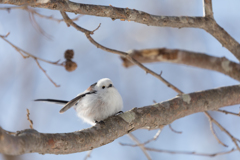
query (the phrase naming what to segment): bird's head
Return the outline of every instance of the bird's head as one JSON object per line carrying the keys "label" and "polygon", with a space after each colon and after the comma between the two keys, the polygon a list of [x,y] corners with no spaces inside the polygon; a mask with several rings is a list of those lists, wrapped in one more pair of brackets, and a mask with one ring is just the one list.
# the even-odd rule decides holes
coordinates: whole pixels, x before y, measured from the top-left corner
{"label": "bird's head", "polygon": [[109,89],[113,88],[113,84],[111,80],[108,78],[105,78],[101,79],[97,82],[95,90],[96,89],[98,91],[107,91]]}

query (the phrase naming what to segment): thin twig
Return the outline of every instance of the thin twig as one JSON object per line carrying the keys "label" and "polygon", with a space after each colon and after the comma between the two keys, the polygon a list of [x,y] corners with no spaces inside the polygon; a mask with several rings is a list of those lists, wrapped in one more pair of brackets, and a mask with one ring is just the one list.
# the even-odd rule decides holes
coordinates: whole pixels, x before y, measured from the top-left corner
{"label": "thin twig", "polygon": [[[35,10],[28,7],[27,7],[23,8],[23,9],[29,12],[30,21],[32,22],[33,27],[43,35],[49,39],[51,40],[52,38],[52,36],[50,35],[41,28],[37,22],[35,18],[35,15],[39,16],[39,17],[51,20],[57,21],[59,24],[61,21],[65,21],[62,19],[56,19],[51,16],[46,16],[39,13],[35,11]],[[81,15],[78,16],[71,20],[75,21],[79,19],[79,17],[83,16]]]}
{"label": "thin twig", "polygon": [[100,28],[101,24],[101,22],[98,27],[92,31],[92,34]]}
{"label": "thin twig", "polygon": [[[234,148],[229,151],[224,152],[220,152],[211,154],[201,153],[191,152],[177,151],[173,151],[165,150],[157,149],[146,147],[145,148],[145,149],[150,151],[159,152],[173,154],[183,154],[192,155],[203,156],[207,156],[212,157],[220,155],[228,154],[237,150],[238,149],[234,149]],[[134,147],[138,146],[139,145],[126,144],[122,144],[120,145]]]}
{"label": "thin twig", "polygon": [[161,76],[163,72],[161,71],[159,75]]}
{"label": "thin twig", "polygon": [[36,62],[38,66],[44,73],[47,77],[55,86],[56,87],[60,87],[60,85],[57,85],[49,76],[46,72],[40,65],[38,61],[38,59],[35,59]]}
{"label": "thin twig", "polygon": [[[160,80],[164,83],[169,87],[171,88],[180,94],[184,93],[183,92],[173,85],[167,81],[160,75],[154,72],[143,65],[136,60],[128,54],[128,53],[112,49],[106,47],[102,45],[101,45],[94,40],[91,36],[94,32],[92,31],[87,30],[79,26],[71,20],[65,12],[61,11],[61,13],[64,19],[67,24],[72,26],[78,30],[84,33],[91,43],[97,47],[97,48],[101,48],[101,49],[106,51],[109,52],[114,53],[127,58],[128,60],[137,65],[141,68],[148,73],[152,74],[152,75]],[[97,30],[99,28],[98,26]],[[95,29],[94,31],[96,31]]]}
{"label": "thin twig", "polygon": [[144,146],[149,143],[153,141],[157,140],[157,139],[159,136],[161,132],[161,130],[160,128],[153,138],[143,143],[141,143],[134,145],[130,144],[120,143],[120,145],[126,146],[124,145],[129,146],[135,147],[139,146],[137,147],[142,146]]}
{"label": "thin twig", "polygon": [[206,116],[210,119],[210,121],[214,123],[224,132],[230,137],[235,145],[240,152],[240,148],[237,141],[240,141],[231,134],[220,124],[213,118],[212,118],[208,112],[204,112]]}
{"label": "thin twig", "polygon": [[12,135],[16,135],[16,132],[5,131],[7,134]]}
{"label": "thin twig", "polygon": [[[151,139],[147,141],[144,143],[140,143],[139,141],[133,134],[129,133],[128,136],[137,144],[133,146],[137,147],[138,146],[139,148],[140,146],[140,148],[148,159],[150,160],[151,158],[147,151],[146,152],[145,146],[146,144],[157,139],[159,136],[161,132],[161,129],[159,129],[155,136]],[[123,145],[127,145],[123,143],[119,143],[119,144],[125,146]]]}
{"label": "thin twig", "polygon": [[[27,11],[29,14],[29,18],[31,23],[34,28],[47,38],[51,40],[52,40],[52,36],[43,30],[37,22],[35,18],[35,15],[40,16],[38,17],[47,19],[51,20],[56,21],[59,23],[65,20],[61,19],[57,19],[52,17],[54,16],[46,16],[39,13],[35,10],[26,5],[22,5],[24,6],[10,7],[8,7],[0,8],[0,10],[7,10],[9,13],[11,9],[21,9]],[[82,15],[79,15],[77,16],[71,20],[76,21],[82,16]]]}
{"label": "thin twig", "polygon": [[159,129],[153,138],[143,143],[143,145],[145,145],[153,141],[156,141],[159,136],[161,132],[161,129]]}
{"label": "thin twig", "polygon": [[213,127],[212,120],[212,116],[211,118],[210,115],[206,112],[204,113],[207,115],[209,115],[209,116],[207,116],[209,121],[210,127],[210,129],[215,138],[218,142],[219,143],[225,147],[229,147],[221,141],[216,134]]}
{"label": "thin twig", "polygon": [[1,7],[0,10],[5,10],[10,11],[12,9],[23,9],[27,7],[27,5],[23,5],[19,6],[7,7]]}
{"label": "thin twig", "polygon": [[[0,35],[1,38],[9,44],[23,56],[23,58],[27,58],[31,57],[35,59],[39,59],[37,60],[45,62],[47,63],[56,65],[60,66],[64,66],[63,65],[62,63],[58,63],[59,61],[59,60],[55,62],[49,61],[35,56],[27,52],[16,46],[7,40],[6,38],[9,34],[8,32],[8,34],[4,36],[2,35]],[[28,56],[23,55],[22,53],[26,54]]]}
{"label": "thin twig", "polygon": [[40,65],[38,61],[38,60],[41,61],[51,64],[60,66],[64,66],[64,64],[63,63],[59,63],[59,61],[53,62],[42,59],[35,56],[19,48],[7,40],[6,37],[11,33],[8,33],[8,34],[4,36],[2,35],[0,35],[0,39],[1,38],[6,42],[12,46],[24,59],[27,58],[31,57],[32,58],[35,60],[38,66],[44,73],[51,82],[57,87],[59,87],[59,85],[58,85],[48,76],[46,72]]}
{"label": "thin twig", "polygon": [[51,40],[52,40],[52,36],[46,32],[41,28],[37,22],[33,13],[34,12],[29,12],[29,18],[31,23],[34,28],[47,38]]}
{"label": "thin twig", "polygon": [[215,111],[221,112],[227,114],[235,115],[236,116],[240,116],[240,113],[236,113],[224,110],[217,110]]}
{"label": "thin twig", "polygon": [[172,131],[179,134],[183,134],[182,133],[181,131],[177,131],[172,128],[171,124],[168,125],[171,130]]}
{"label": "thin twig", "polygon": [[[63,19],[59,19],[55,18],[52,16],[47,16],[39,13],[34,9],[30,7],[27,5],[21,5],[21,6],[5,7],[0,8],[0,10],[5,10],[10,11],[12,9],[21,9],[33,14],[39,16],[39,17],[55,21],[59,23],[65,20]],[[74,21],[76,21],[81,17],[85,15],[80,15],[82,14],[79,15],[74,18],[71,19]]]}
{"label": "thin twig", "polygon": [[87,153],[87,154],[84,159],[85,160],[86,160],[91,157],[91,154],[93,150],[89,150]]}
{"label": "thin twig", "polygon": [[228,154],[235,151],[237,150],[235,149],[234,148],[229,151],[224,152],[220,152],[211,154],[201,153],[192,152],[176,151],[163,150],[151,148],[146,147],[146,149],[150,151],[159,152],[173,154],[183,154],[192,155],[203,156],[212,157],[220,155]]}
{"label": "thin twig", "polygon": [[131,133],[128,134],[128,135],[140,148],[143,152],[147,158],[149,160],[151,160],[151,158],[147,151],[146,150],[144,145],[139,145],[141,144],[137,138]]}
{"label": "thin twig", "polygon": [[[26,10],[42,18],[49,19],[50,20],[57,21],[59,23],[65,20],[63,19],[57,19],[52,16],[46,16],[39,13],[33,9],[31,8],[30,8],[26,9]],[[74,18],[72,18],[73,21],[77,21],[79,18],[83,16],[84,15],[79,15]]]}
{"label": "thin twig", "polygon": [[27,119],[30,123],[30,128],[33,129],[33,122],[30,118],[30,113],[28,108],[27,111]]}

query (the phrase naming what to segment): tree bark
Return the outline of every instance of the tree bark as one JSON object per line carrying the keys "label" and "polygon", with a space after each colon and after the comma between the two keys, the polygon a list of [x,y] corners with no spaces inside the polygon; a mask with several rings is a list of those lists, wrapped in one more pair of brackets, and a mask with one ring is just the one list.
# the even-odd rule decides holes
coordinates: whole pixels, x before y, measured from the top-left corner
{"label": "tree bark", "polygon": [[66,154],[80,152],[90,150],[109,143],[122,136],[130,132],[141,128],[156,129],[173,122],[173,121],[191,114],[211,110],[216,110],[222,107],[231,105],[240,104],[240,85],[224,87],[204,91],[180,95],[170,100],[140,108],[136,108],[119,115],[110,117],[104,120],[104,124],[98,124],[90,128],[75,132],[69,133],[50,134],[40,133],[35,130],[31,129],[18,132],[14,135],[10,135],[0,127],[0,153],[11,155],[17,155],[35,152],[43,154],[47,153],[52,154]]}
{"label": "tree bark", "polygon": [[207,12],[205,17],[176,16],[164,16],[152,15],[148,13],[134,9],[124,8],[120,8],[112,6],[93,5],[89,4],[77,3],[66,0],[0,0],[0,4],[27,5],[34,7],[49,9],[54,10],[58,10],[64,12],[71,12],[77,14],[91,15],[95,16],[104,17],[108,17],[113,20],[118,19],[122,20],[133,21],[137,23],[145,24],[149,26],[167,27],[182,28],[190,27],[193,28],[200,28],[206,31],[214,37],[221,43],[223,47],[226,47],[240,62],[240,44],[232,37],[220,26],[216,22],[210,12],[212,8],[210,4],[205,2],[209,0],[205,0],[204,7]]}
{"label": "tree bark", "polygon": [[[221,58],[212,56],[206,54],[194,52],[184,50],[172,49],[161,48],[157,49],[152,49],[136,50],[132,50],[128,52],[131,56],[139,62],[142,63],[164,62],[174,63],[187,65],[205,69],[207,69],[219,72],[229,76],[234,79],[238,81],[240,81],[240,64],[238,63],[233,62],[224,57]],[[126,59],[128,58],[120,57],[123,61],[123,66],[125,67],[129,67],[133,65],[135,65]]]}

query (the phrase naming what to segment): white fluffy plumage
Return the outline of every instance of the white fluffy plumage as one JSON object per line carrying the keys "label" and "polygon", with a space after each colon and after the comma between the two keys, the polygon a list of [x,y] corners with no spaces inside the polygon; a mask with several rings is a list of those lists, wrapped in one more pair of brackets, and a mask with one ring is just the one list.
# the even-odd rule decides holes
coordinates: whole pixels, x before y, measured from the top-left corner
{"label": "white fluffy plumage", "polygon": [[96,91],[96,93],[86,95],[86,96],[79,100],[79,101],[74,107],[76,111],[78,116],[88,123],[94,125],[96,120],[97,121],[99,122],[117,113],[122,110],[123,106],[123,102],[121,96],[117,90],[113,85],[111,80],[107,78],[103,78],[105,79],[100,79],[95,86],[91,86],[93,87],[83,92],[85,93],[91,91]]}
{"label": "white fluffy plumage", "polygon": [[34,101],[42,101],[55,103],[60,104],[64,104],[64,106],[60,111],[61,114],[73,106],[76,111],[78,116],[86,122],[94,126],[96,122],[99,122],[121,111],[123,107],[123,103],[122,98],[118,91],[117,90],[113,85],[112,81],[108,78],[102,78],[104,79],[100,79],[97,83],[92,84],[89,88],[75,97],[75,98],[68,102],[68,101],[49,99],[38,99]]}

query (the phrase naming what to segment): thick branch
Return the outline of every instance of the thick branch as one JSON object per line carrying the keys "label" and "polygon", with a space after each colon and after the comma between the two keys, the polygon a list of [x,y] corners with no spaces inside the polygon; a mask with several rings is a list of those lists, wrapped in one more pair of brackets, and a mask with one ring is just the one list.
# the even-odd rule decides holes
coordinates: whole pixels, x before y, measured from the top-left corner
{"label": "thick branch", "polygon": [[160,103],[140,108],[135,108],[120,115],[110,117],[104,121],[104,124],[98,124],[91,128],[71,133],[53,134],[46,134],[40,133],[35,130],[26,130],[18,133],[16,136],[7,134],[7,132],[0,128],[0,153],[11,155],[16,155],[34,152],[56,154],[66,154],[80,152],[90,150],[101,146],[111,142],[120,137],[132,131],[142,128],[156,129],[171,123],[175,120],[194,113],[210,110],[216,110],[222,107],[231,105],[240,104],[240,85],[236,85],[234,86],[224,87],[205,91],[188,94],[184,94],[173,99]]}
{"label": "thick branch", "polygon": [[219,41],[223,47],[227,48],[240,62],[240,44],[232,37],[220,26],[218,25],[214,19],[210,18],[209,19],[206,17],[207,20],[206,25],[203,29],[205,30]]}
{"label": "thick branch", "polygon": [[[20,0],[22,1],[16,0],[0,0],[0,3],[18,5],[25,5],[27,4],[33,7],[43,8],[62,11],[65,12],[72,12],[78,14],[90,15],[104,17],[108,17],[113,20],[118,19],[123,19],[128,21],[132,21],[150,26],[169,27],[179,28],[188,27],[197,28],[201,28],[205,30],[213,36],[225,47],[234,54],[237,59],[240,60],[240,46],[238,42],[234,39],[222,28],[221,28],[211,16],[202,17],[174,16],[162,16],[152,15],[145,12],[133,9],[125,8],[121,8],[110,6],[92,5],[88,4],[76,3],[70,1],[60,0]],[[205,11],[207,15],[211,14],[210,11],[211,9],[210,0],[204,0],[204,5]]]}
{"label": "thick branch", "polygon": [[223,28],[218,25],[211,15],[212,13],[212,4],[210,0],[204,0],[204,6],[207,17],[203,17],[171,16],[158,16],[149,14],[145,12],[127,8],[121,8],[110,6],[93,5],[89,4],[75,3],[70,1],[60,0],[37,0],[39,1],[33,0],[20,0],[22,1],[14,0],[0,0],[0,3],[18,5],[23,5],[27,4],[33,7],[44,8],[61,11],[68,12],[72,12],[77,14],[81,14],[97,16],[102,17],[108,17],[113,20],[118,19],[132,21],[150,26],[169,27],[179,28],[188,27],[197,28],[201,28],[205,30],[213,36],[225,47],[236,56],[237,59],[240,60],[240,47],[239,43],[228,34]]}
{"label": "thick branch", "polygon": [[[211,56],[201,53],[193,52],[182,50],[175,50],[169,49],[162,48],[158,49],[153,49],[137,50],[133,50],[129,51],[132,57],[141,63],[163,62],[182,64],[188,65],[200,68],[212,70],[222,73],[231,77],[236,80],[240,81],[240,64],[230,61],[224,57],[222,58]],[[128,67],[133,66],[131,65],[135,65],[126,59],[127,58],[122,57],[121,58],[123,61],[123,66]]]}
{"label": "thick branch", "polygon": [[71,2],[72,1],[58,0],[37,0],[39,1],[33,0],[0,0],[0,4],[3,3],[7,4],[20,5],[25,5],[27,4],[33,7],[44,8],[53,10],[57,10],[65,12],[72,12],[77,14],[90,15],[102,17],[108,17],[112,19],[113,20],[118,19],[137,22],[138,23],[145,24],[151,26],[166,26],[179,28],[186,27],[193,27],[197,28],[203,25],[205,20],[203,17],[191,17],[183,16],[179,17],[175,16],[170,17],[166,16],[162,16],[152,15],[145,12],[134,9],[124,8],[120,8],[112,6],[107,6],[87,4]]}

